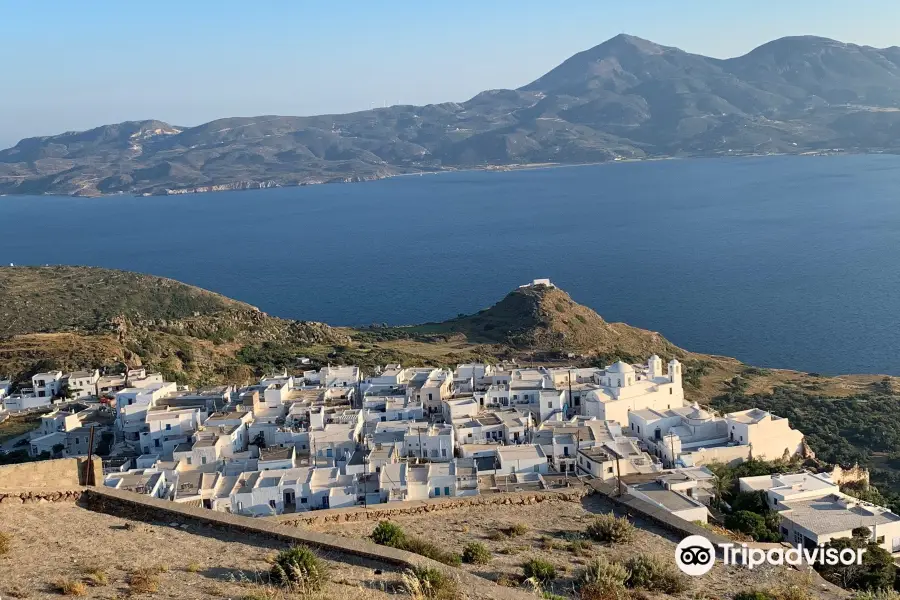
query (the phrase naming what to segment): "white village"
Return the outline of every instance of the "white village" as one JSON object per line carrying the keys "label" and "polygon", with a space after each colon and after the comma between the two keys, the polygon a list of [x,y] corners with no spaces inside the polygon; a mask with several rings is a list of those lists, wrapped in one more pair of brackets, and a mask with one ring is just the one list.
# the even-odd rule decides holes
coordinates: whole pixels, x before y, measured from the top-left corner
{"label": "white village", "polygon": [[[328,509],[607,484],[689,521],[707,523],[716,494],[715,477],[705,464],[793,458],[810,452],[802,436],[785,419],[757,408],[718,415],[684,399],[681,362],[650,355],[644,364],[614,363],[603,368],[523,367],[516,364],[459,364],[454,370],[389,364],[368,373],[353,365],[272,374],[247,387],[220,386],[190,390],[142,368],[105,376],[96,371],[35,373],[31,388],[10,395],[11,382],[0,382],[0,398],[6,414],[49,410],[27,440],[29,455],[48,458],[86,456],[105,440],[103,485],[198,507],[248,516],[265,516]],[[764,491],[780,517],[782,538],[793,543],[820,544],[844,536],[860,525],[875,526],[877,543],[892,553],[900,552],[900,517],[888,510],[843,494],[828,474],[807,473],[742,478],[741,490]]]}

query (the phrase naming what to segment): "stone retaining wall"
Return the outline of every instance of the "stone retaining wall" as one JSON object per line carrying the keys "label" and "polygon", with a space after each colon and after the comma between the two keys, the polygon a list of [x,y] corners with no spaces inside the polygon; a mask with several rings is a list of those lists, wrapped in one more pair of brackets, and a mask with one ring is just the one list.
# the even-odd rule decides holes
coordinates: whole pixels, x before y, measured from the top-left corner
{"label": "stone retaining wall", "polygon": [[131,519],[181,524],[189,522],[265,538],[288,544],[303,544],[328,553],[329,559],[351,562],[355,556],[402,569],[423,566],[433,567],[458,580],[462,588],[484,600],[534,600],[534,595],[524,591],[504,587],[460,569],[448,566],[412,553],[384,546],[380,546],[365,540],[340,537],[286,526],[269,519],[245,517],[197,507],[188,506],[147,496],[100,486],[96,488],[87,488],[81,498],[83,505],[92,510]]}
{"label": "stone retaining wall", "polygon": [[594,491],[588,487],[557,490],[528,492],[500,493],[465,497],[379,504],[365,508],[359,507],[319,510],[301,513],[293,513],[264,518],[265,520],[298,527],[303,527],[316,524],[340,522],[375,521],[389,519],[396,516],[415,515],[481,506],[516,505],[528,505],[559,502],[579,502]]}
{"label": "stone retaining wall", "polygon": [[0,504],[25,503],[56,502],[75,502],[79,500],[84,492],[83,488],[74,490],[58,491],[31,491],[9,492],[0,492]]}

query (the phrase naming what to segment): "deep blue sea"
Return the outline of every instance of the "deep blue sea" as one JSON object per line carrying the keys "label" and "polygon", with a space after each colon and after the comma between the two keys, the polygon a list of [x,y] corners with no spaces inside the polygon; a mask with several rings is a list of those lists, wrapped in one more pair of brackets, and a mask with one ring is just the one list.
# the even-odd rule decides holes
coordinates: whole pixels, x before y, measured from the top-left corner
{"label": "deep blue sea", "polygon": [[366,183],[149,198],[0,197],[0,264],[84,264],[139,271],[178,279],[254,304],[273,315],[351,325],[379,322],[405,324],[444,319],[486,307],[520,284],[546,276],[607,319],[658,331],[685,349],[734,356],[753,364],[831,373],[872,372],[900,374],[900,156],[774,157],[643,162],[500,173],[470,172],[404,177]]}

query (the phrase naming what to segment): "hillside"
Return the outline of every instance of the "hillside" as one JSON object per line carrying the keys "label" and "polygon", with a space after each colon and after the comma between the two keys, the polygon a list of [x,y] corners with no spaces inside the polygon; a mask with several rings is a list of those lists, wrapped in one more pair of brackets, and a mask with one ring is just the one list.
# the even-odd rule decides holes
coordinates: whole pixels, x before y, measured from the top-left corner
{"label": "hillside", "polygon": [[50,267],[0,267],[0,373],[22,379],[37,370],[146,365],[160,370],[170,379],[184,383],[242,382],[253,376],[255,366],[240,359],[240,351],[266,344],[290,344],[331,347],[348,342],[347,336],[322,323],[292,321],[271,317],[254,307],[205,290],[169,279],[129,272],[89,267],[54,266]]}
{"label": "hillside", "polygon": [[579,163],[667,156],[710,156],[770,153],[900,151],[900,47],[877,49],[810,36],[790,37],[769,42],[742,56],[724,60],[693,54],[628,35],[620,35],[568,59],[549,72],[518,89],[487,90],[466,101],[417,106],[400,105],[347,114],[301,117],[272,115],[221,119],[194,127],[177,126],[155,120],[124,122],[79,132],[25,139],[0,153],[0,193],[97,195],[121,192],[141,194],[183,193],[373,179],[405,173],[541,163]]}
{"label": "hillside", "polygon": [[475,314],[456,318],[445,322],[418,326],[415,330],[424,333],[461,333],[471,342],[507,345],[518,350],[551,353],[617,354],[624,356],[644,357],[654,353],[667,356],[683,356],[687,353],[669,342],[658,333],[636,328],[623,323],[608,323],[593,310],[577,303],[564,291],[554,286],[534,285],[515,289],[494,305]]}
{"label": "hillside", "polygon": [[113,320],[122,318],[137,321],[175,320],[191,317],[219,315],[229,311],[250,313],[259,311],[254,307],[174,280],[131,272],[85,267],[52,266],[48,267],[0,267],[0,336],[40,332],[56,332],[64,330],[95,330],[107,328]]}

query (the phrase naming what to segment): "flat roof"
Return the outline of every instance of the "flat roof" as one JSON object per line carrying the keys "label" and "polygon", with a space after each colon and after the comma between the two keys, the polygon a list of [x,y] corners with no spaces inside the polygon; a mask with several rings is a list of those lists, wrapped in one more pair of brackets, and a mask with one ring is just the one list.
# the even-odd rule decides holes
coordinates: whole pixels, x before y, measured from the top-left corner
{"label": "flat roof", "polygon": [[900,517],[884,508],[871,505],[867,506],[855,499],[832,494],[823,498],[805,501],[788,501],[779,512],[782,517],[817,535],[824,535],[848,531],[861,526],[872,527],[900,521]]}
{"label": "flat roof", "polygon": [[630,487],[639,492],[670,511],[676,511],[696,508],[703,505],[693,502],[682,495],[667,489],[659,483],[653,482],[640,483]]}

